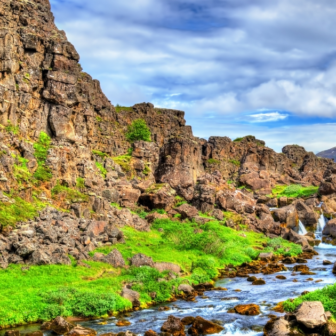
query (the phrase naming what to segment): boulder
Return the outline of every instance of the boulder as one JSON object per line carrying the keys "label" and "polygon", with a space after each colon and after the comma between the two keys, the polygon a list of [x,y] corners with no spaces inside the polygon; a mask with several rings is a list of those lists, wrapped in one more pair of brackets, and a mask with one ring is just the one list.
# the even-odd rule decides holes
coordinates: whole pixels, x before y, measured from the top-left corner
{"label": "boulder", "polygon": [[282,317],[278,318],[274,318],[267,322],[267,323],[264,328],[264,335],[267,336],[290,336],[291,334],[290,325],[289,327],[289,322],[287,321]]}
{"label": "boulder", "polygon": [[224,219],[224,215],[222,211],[218,209],[216,209],[211,212],[211,216],[218,220],[218,221],[222,221]]}
{"label": "boulder", "polygon": [[152,212],[154,213],[151,213],[146,216],[146,221],[147,219],[148,223],[153,223],[155,220],[160,219],[167,219],[169,218],[168,215],[164,214],[160,214],[156,212]]}
{"label": "boulder", "polygon": [[140,253],[133,256],[130,261],[131,266],[139,267],[144,266],[154,267],[154,263],[151,257],[149,257],[143,254]]}
{"label": "boulder", "polygon": [[187,316],[183,318],[182,318],[181,322],[185,325],[189,325],[193,324],[193,323],[195,320],[195,318],[191,316]]}
{"label": "boulder", "polygon": [[235,312],[238,314],[242,315],[255,316],[260,314],[260,308],[258,305],[254,304],[242,304],[234,307]]}
{"label": "boulder", "polygon": [[185,293],[186,294],[192,294],[194,291],[193,287],[187,284],[180,284],[178,287],[178,291],[181,291]]}
{"label": "boulder", "polygon": [[85,328],[79,325],[76,325],[75,327],[65,334],[63,335],[66,336],[96,336],[98,332],[93,329],[89,328]]}
{"label": "boulder", "polygon": [[298,214],[298,216],[302,223],[306,226],[312,226],[316,225],[318,221],[318,217],[314,210],[313,210],[302,201],[300,200],[298,200],[295,204],[295,208]]}
{"label": "boulder", "polygon": [[310,302],[304,302],[299,306],[297,307],[295,315],[296,317],[297,322],[298,322],[311,329],[325,325],[327,321],[324,308],[321,302],[317,301],[314,301]]}
{"label": "boulder", "polygon": [[335,238],[336,236],[336,219],[331,219],[331,220],[327,222],[323,230],[323,235],[329,235]]}
{"label": "boulder", "polygon": [[140,295],[139,293],[135,291],[125,287],[126,288],[123,288],[121,295],[122,297],[132,302],[133,307],[139,307],[140,305],[140,300],[139,302]]}
{"label": "boulder", "polygon": [[140,196],[139,201],[140,204],[147,207],[151,209],[163,209],[167,211],[171,210],[175,203],[175,197],[176,193],[174,189],[173,189],[167,184],[156,184]]}
{"label": "boulder", "polygon": [[261,253],[259,254],[259,258],[260,260],[269,261],[273,258],[273,253],[271,252],[267,253]]}
{"label": "boulder", "polygon": [[169,319],[162,325],[161,330],[163,332],[165,332],[174,336],[185,336],[184,326],[180,319],[171,315],[167,318]]}
{"label": "boulder", "polygon": [[104,260],[107,264],[108,263],[114,267],[123,267],[125,266],[125,262],[123,258],[121,253],[116,249],[113,249],[110,253],[103,258],[103,262]]}
{"label": "boulder", "polygon": [[158,335],[155,331],[151,330],[149,330],[145,332],[144,335],[145,336],[158,336]]}
{"label": "boulder", "polygon": [[175,209],[180,215],[181,213],[181,219],[190,219],[190,220],[195,217],[198,216],[198,211],[195,207],[188,204],[184,204]]}
{"label": "boulder", "polygon": [[154,268],[161,272],[168,271],[175,273],[180,273],[181,271],[181,270],[180,266],[172,263],[164,262],[155,262],[154,264]]}
{"label": "boulder", "polygon": [[62,317],[58,316],[60,317],[56,317],[51,323],[49,327],[50,329],[48,330],[51,330],[55,332],[57,334],[62,335],[67,333],[75,327],[74,325],[68,322]]}
{"label": "boulder", "polygon": [[5,336],[20,336],[20,331],[18,330],[9,330],[5,332]]}
{"label": "boulder", "polygon": [[200,335],[216,334],[221,332],[221,331],[225,329],[221,326],[217,324],[203,318],[199,316],[197,316],[194,321],[191,327],[189,328],[188,333],[189,334],[197,336]]}

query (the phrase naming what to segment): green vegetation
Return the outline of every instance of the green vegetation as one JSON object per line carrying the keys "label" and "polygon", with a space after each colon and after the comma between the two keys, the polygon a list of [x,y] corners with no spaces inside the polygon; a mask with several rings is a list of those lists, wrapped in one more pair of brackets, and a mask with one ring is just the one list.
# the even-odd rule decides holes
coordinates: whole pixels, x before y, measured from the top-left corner
{"label": "green vegetation", "polygon": [[116,113],[120,113],[122,111],[126,111],[131,112],[133,111],[133,107],[128,107],[120,106],[118,103],[115,108],[116,112]]}
{"label": "green vegetation", "polygon": [[102,122],[103,119],[101,117],[97,116],[96,117],[96,121],[98,122]]}
{"label": "green vegetation", "polygon": [[23,184],[21,183],[29,183],[32,177],[32,175],[28,168],[27,163],[30,161],[18,155],[14,158],[16,158],[18,164],[14,164],[13,169],[13,173],[15,178],[20,186]]}
{"label": "green vegetation", "polygon": [[228,161],[238,167],[241,165],[240,161],[233,159],[232,159]]}
{"label": "green vegetation", "polygon": [[57,195],[57,200],[61,197],[69,201],[75,202],[84,201],[88,201],[88,196],[75,189],[70,188],[62,185],[57,182],[56,186],[51,190],[52,196],[54,199]]}
{"label": "green vegetation", "polygon": [[[295,255],[301,252],[300,247],[279,238],[272,240],[260,234],[244,231],[244,236],[239,232],[223,226],[214,221],[201,226],[188,222],[182,224],[167,219],[155,221],[150,232],[139,232],[130,227],[122,228],[126,239],[126,243],[112,246],[104,246],[91,253],[99,252],[107,254],[116,247],[126,261],[136,253],[143,253],[151,257],[158,262],[170,262],[180,265],[187,275],[183,278],[171,279],[167,277],[168,271],[161,273],[155,269],[148,267],[120,269],[116,270],[107,264],[98,262],[88,261],[89,268],[78,265],[74,262],[69,266],[60,265],[40,266],[31,266],[28,271],[22,271],[20,265],[11,265],[7,270],[0,270],[0,299],[2,303],[0,307],[0,327],[16,324],[31,323],[40,320],[49,320],[59,315],[68,316],[103,316],[109,313],[130,308],[130,303],[119,296],[122,287],[126,284],[131,284],[133,290],[140,292],[140,300],[143,307],[153,301],[150,297],[150,292],[156,292],[158,296],[153,300],[158,303],[169,299],[180,283],[188,280],[195,284],[209,281],[218,275],[217,269],[229,264],[237,265],[244,262],[248,262],[257,257],[260,252],[267,251],[272,251],[276,254]],[[196,227],[201,229],[195,233]],[[166,280],[158,282],[159,278]]]}
{"label": "green vegetation", "polygon": [[127,131],[126,134],[126,138],[129,142],[133,142],[141,140],[149,142],[151,141],[151,133],[144,119],[138,119],[133,121],[131,125],[129,126]]}
{"label": "green vegetation", "polygon": [[8,120],[7,123],[7,127],[6,125],[5,130],[9,133],[13,133],[14,135],[18,135],[20,132],[19,126],[15,126],[11,123],[12,122]]}
{"label": "green vegetation", "polygon": [[317,193],[319,188],[317,187],[312,186],[306,187],[302,187],[301,185],[297,185],[293,184],[294,185],[287,186],[283,186],[279,185],[272,189],[272,197],[284,197],[282,196],[293,198],[304,198],[309,197]]}
{"label": "green vegetation", "polygon": [[151,171],[151,170],[148,165],[146,165],[144,171],[143,169],[143,174],[146,175],[148,175]]}
{"label": "green vegetation", "polygon": [[107,156],[108,158],[108,154],[105,153],[98,150],[92,150],[92,152],[93,154],[98,156],[102,158],[104,160]]}
{"label": "green vegetation", "polygon": [[10,195],[3,193],[6,196],[11,197],[11,201],[11,202],[4,202],[0,202],[0,222],[3,227],[10,226],[15,227],[15,224],[20,221],[26,221],[36,216],[39,210],[42,210],[45,206],[45,204],[39,201],[34,197],[32,202],[28,202],[17,196],[12,197]]}
{"label": "green vegetation", "polygon": [[104,164],[100,164],[102,163],[96,161],[95,163],[96,167],[100,170],[101,174],[102,177],[105,178],[107,173],[107,171],[103,165]]}
{"label": "green vegetation", "polygon": [[76,180],[76,187],[79,189],[84,189],[85,187],[85,179],[83,178],[78,177]]}
{"label": "green vegetation", "polygon": [[211,158],[206,161],[210,164],[220,164],[220,160],[216,160],[216,159]]}
{"label": "green vegetation", "polygon": [[330,311],[336,318],[336,284],[332,284],[325,287],[321,289],[316,290],[304,295],[297,298],[292,301],[288,300],[283,303],[284,310],[289,312],[293,312],[302,302],[307,301],[321,301],[324,307],[325,311]]}
{"label": "green vegetation", "polygon": [[182,197],[177,195],[176,197],[175,195],[175,207],[178,207],[184,204],[187,204],[187,201]]}
{"label": "green vegetation", "polygon": [[228,184],[230,185],[234,183],[234,181],[232,180],[228,180],[227,183]]}
{"label": "green vegetation", "polygon": [[130,154],[127,154],[116,157],[113,157],[114,162],[120,165],[123,170],[127,172],[128,172],[132,169],[131,168],[130,162],[132,157]]}
{"label": "green vegetation", "polygon": [[235,142],[240,142],[246,138],[248,137],[255,138],[255,137],[251,135],[246,135],[248,136],[240,137],[239,137],[233,140]]}
{"label": "green vegetation", "polygon": [[46,162],[48,151],[50,148],[51,140],[49,136],[45,133],[41,131],[39,138],[39,139],[34,145],[35,152],[34,155],[37,160],[38,163],[38,167],[34,174],[34,178],[39,181],[43,182],[51,180],[52,176],[50,168],[46,166],[45,162]]}

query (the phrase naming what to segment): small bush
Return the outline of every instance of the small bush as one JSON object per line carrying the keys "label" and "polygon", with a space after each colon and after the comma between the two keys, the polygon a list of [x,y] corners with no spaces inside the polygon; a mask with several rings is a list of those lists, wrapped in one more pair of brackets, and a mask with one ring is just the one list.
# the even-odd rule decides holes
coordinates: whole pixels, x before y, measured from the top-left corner
{"label": "small bush", "polygon": [[129,142],[133,142],[141,140],[149,142],[151,141],[151,133],[144,119],[138,119],[134,121],[133,121],[131,125],[128,128],[128,130],[126,134],[126,138]]}

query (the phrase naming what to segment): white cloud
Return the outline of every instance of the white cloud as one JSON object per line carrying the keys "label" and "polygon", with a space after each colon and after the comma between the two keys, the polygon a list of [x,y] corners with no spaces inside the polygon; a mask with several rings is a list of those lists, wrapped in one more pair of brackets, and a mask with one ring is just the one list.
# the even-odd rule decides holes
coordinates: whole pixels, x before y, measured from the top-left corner
{"label": "white cloud", "polygon": [[251,118],[250,122],[255,123],[269,122],[273,122],[283,120],[287,118],[289,116],[278,112],[268,112],[270,113],[266,113],[250,114],[249,117]]}
{"label": "white cloud", "polygon": [[[188,124],[196,125],[198,119],[210,114],[226,116],[226,122],[230,124],[230,118],[242,116],[248,111],[288,111],[303,118],[318,117],[336,118],[336,57],[334,20],[336,13],[336,6],[329,0],[254,0],[137,0],[133,1],[115,0],[101,0],[94,2],[90,0],[51,0],[57,23],[63,29],[79,51],[84,69],[100,81],[104,92],[114,104],[130,105],[144,101],[151,101],[160,106],[185,110]],[[272,132],[274,137],[281,136],[281,142],[287,139],[276,132]],[[245,134],[253,134],[254,127]],[[268,118],[264,115],[255,119]]]}

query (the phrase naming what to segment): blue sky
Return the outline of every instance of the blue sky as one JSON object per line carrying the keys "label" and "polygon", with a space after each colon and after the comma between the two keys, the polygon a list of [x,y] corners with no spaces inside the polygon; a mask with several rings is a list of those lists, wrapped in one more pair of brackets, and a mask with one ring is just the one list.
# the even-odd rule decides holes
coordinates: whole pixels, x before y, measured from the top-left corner
{"label": "blue sky", "polygon": [[278,151],[286,144],[300,144],[308,150],[316,152],[336,146],[336,32],[334,25],[336,7],[331,0],[206,0],[96,0],[50,0],[58,27],[66,31],[68,37],[81,55],[81,64],[84,70],[100,81],[104,91],[113,104],[128,106],[141,102],[153,102],[156,106],[180,109],[186,111],[187,123],[192,126],[196,136],[207,138],[211,135],[237,137],[252,134],[265,141],[268,146]]}

